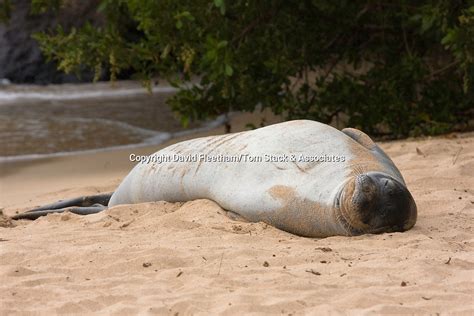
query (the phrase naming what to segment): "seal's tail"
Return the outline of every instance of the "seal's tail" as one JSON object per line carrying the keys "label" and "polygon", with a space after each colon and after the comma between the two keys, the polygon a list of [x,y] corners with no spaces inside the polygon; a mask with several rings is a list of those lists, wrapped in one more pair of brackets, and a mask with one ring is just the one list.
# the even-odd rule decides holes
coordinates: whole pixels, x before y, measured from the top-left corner
{"label": "seal's tail", "polygon": [[14,216],[11,218],[15,220],[24,219],[28,219],[33,220],[51,213],[61,213],[67,211],[81,215],[86,215],[100,212],[106,209],[113,192],[109,193],[95,195],[79,197],[67,200],[63,200],[33,209],[23,213]]}

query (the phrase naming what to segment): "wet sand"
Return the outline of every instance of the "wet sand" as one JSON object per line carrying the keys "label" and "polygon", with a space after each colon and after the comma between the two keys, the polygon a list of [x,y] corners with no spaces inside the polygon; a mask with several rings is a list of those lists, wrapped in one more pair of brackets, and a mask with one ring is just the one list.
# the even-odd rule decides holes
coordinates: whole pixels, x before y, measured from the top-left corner
{"label": "wet sand", "polygon": [[[431,138],[380,143],[400,169],[418,205],[418,222],[409,232],[319,239],[303,238],[286,233],[262,223],[245,223],[231,220],[223,214],[223,210],[212,201],[200,200],[183,203],[156,202],[114,207],[102,213],[83,217],[72,214],[49,215],[33,222],[23,221],[12,223],[4,216],[0,228],[0,315],[36,313],[45,314],[84,313],[125,315],[134,314],[156,314],[165,315],[262,313],[292,315],[336,313],[348,314],[474,314],[474,267],[474,133]],[[2,164],[0,183],[0,205],[6,215],[58,199],[113,190],[133,165],[128,160],[129,152],[149,154],[159,147],[149,147],[8,164]],[[233,126],[241,130],[248,119],[243,119]],[[223,127],[209,133],[223,133]]]}

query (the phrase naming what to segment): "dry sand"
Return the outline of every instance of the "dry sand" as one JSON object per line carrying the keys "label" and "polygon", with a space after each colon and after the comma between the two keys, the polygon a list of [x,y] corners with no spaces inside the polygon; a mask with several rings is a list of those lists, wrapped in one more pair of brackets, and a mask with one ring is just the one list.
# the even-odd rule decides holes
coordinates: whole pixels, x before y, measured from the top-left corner
{"label": "dry sand", "polygon": [[[32,222],[22,221],[11,224],[6,217],[2,218],[0,233],[0,315],[37,313],[46,314],[78,313],[117,314],[168,314],[173,315],[267,313],[288,315],[332,313],[368,314],[391,313],[399,314],[474,313],[474,236],[473,232],[474,188],[474,133],[429,139],[388,142],[380,144],[400,168],[418,205],[418,222],[412,230],[404,233],[311,239],[294,236],[261,223],[246,223],[233,221],[224,215],[222,209],[212,201],[200,200],[175,204],[160,202],[115,207],[102,213],[83,217],[68,213],[51,215]],[[0,183],[0,205],[6,215],[58,199],[113,190],[130,168],[129,153],[151,153],[157,148],[143,148],[139,150],[117,151],[2,165]]]}

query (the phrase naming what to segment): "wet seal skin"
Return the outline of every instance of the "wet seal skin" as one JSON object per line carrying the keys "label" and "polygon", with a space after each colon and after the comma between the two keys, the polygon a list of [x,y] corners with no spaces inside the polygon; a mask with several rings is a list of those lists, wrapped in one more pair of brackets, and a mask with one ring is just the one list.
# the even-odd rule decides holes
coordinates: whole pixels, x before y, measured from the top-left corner
{"label": "wet seal skin", "polygon": [[[390,158],[363,132],[350,128],[340,131],[330,126],[315,121],[297,120],[273,125],[246,132],[193,139],[175,144],[156,152],[157,156],[216,157],[220,159],[185,159],[155,163],[138,163],[114,192],[97,199],[88,198],[89,204],[85,205],[80,204],[81,198],[46,206],[52,212],[60,212],[67,209],[82,214],[90,214],[116,205],[157,201],[180,202],[203,198],[213,200],[226,210],[250,221],[261,221],[296,235],[311,237],[324,237],[338,235],[350,236],[368,233],[378,233],[408,230],[414,226],[417,218],[417,207],[400,172]],[[13,217],[33,219],[49,212],[44,207]],[[337,157],[337,159],[314,159],[314,157]],[[257,159],[268,156],[273,159]],[[243,157],[252,157],[252,159],[239,159]],[[89,205],[96,200],[99,204]]]}

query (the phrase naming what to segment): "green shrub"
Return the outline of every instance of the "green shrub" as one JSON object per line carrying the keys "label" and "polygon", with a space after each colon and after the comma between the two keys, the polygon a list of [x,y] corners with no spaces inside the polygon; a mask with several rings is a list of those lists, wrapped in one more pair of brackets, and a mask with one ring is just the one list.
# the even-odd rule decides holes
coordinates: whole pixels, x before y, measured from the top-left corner
{"label": "green shrub", "polygon": [[[80,29],[63,30],[60,26],[54,32],[36,35],[46,56],[57,62],[60,69],[69,72],[81,69],[84,65],[96,70],[97,76],[106,68],[112,80],[123,72],[132,73],[133,77],[149,83],[154,76],[165,77],[180,88],[195,75],[200,81],[180,90],[168,103],[183,118],[183,122],[211,117],[231,111],[253,111],[257,105],[285,115],[290,119],[309,118],[328,123],[337,118],[348,125],[360,128],[372,134],[387,134],[397,137],[448,132],[456,126],[465,126],[473,116],[474,92],[472,86],[474,78],[474,1],[441,0],[437,1],[352,1],[308,0],[304,1],[192,0],[102,0],[97,8],[107,20],[103,27],[94,27],[87,23]],[[60,1],[32,0],[37,11],[46,10],[51,4],[60,8]]]}

